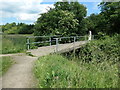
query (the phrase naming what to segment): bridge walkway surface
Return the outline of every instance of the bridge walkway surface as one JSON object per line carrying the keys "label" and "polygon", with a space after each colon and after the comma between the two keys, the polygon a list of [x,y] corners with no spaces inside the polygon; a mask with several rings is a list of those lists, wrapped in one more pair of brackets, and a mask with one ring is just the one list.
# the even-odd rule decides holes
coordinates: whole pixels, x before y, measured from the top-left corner
{"label": "bridge walkway surface", "polygon": [[[40,56],[47,55],[51,53],[62,53],[72,51],[72,50],[80,48],[80,47],[88,42],[89,41],[80,41],[78,42],[72,43],[62,44],[58,44],[58,46],[56,47],[56,45],[49,46],[41,47],[37,48],[39,49],[33,49],[27,51],[32,53],[31,54],[35,56]],[[58,47],[58,51],[56,51],[56,49]]]}

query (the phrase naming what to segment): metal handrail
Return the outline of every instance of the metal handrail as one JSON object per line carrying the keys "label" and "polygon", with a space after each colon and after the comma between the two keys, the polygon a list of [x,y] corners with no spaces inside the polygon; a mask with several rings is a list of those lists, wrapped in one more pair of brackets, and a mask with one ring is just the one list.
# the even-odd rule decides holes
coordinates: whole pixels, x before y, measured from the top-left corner
{"label": "metal handrail", "polygon": [[[30,48],[30,44],[35,44],[42,43],[46,43],[50,42],[50,46],[51,46],[51,42],[52,42],[56,41],[56,45],[58,45],[58,42],[62,40],[61,39],[73,38],[74,40],[74,44],[76,40],[76,39],[81,37],[85,37],[85,41],[86,41],[88,36],[86,35],[84,36],[70,36],[66,37],[54,36],[28,36],[27,41],[27,43],[26,43],[28,46],[28,51]],[[35,42],[30,43],[30,38],[36,38],[36,37],[49,38],[49,41],[45,41]],[[56,50],[57,52],[57,49]]]}

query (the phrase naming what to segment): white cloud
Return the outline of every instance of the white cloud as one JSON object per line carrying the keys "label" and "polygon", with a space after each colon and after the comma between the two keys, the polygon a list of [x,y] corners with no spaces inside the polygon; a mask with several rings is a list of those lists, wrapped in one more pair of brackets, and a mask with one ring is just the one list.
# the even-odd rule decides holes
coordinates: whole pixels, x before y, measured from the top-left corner
{"label": "white cloud", "polygon": [[20,21],[32,21],[34,22],[38,17],[40,13],[43,13],[48,11],[46,10],[50,8],[48,7],[53,7],[53,4],[39,4],[44,0],[2,0],[2,2],[0,2],[1,9],[0,10],[0,14],[1,14],[3,15],[0,17],[4,18],[8,18],[13,17]]}

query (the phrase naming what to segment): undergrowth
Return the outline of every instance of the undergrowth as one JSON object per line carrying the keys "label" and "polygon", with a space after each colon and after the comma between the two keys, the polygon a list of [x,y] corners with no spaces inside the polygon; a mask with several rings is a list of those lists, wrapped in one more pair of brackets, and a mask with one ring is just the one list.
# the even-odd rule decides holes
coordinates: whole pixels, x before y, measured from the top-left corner
{"label": "undergrowth", "polygon": [[73,54],[69,52],[68,54],[56,55],[50,55],[42,57],[41,57],[36,61],[35,65],[34,72],[39,82],[38,87],[41,88],[117,88],[119,87],[118,83],[119,79],[119,70],[118,65],[119,67],[120,53],[120,46],[119,48],[120,42],[120,36],[118,35],[117,35],[113,37],[105,36],[104,38],[97,40],[92,41],[88,43],[84,46],[77,50],[76,51],[75,55],[71,55]]}
{"label": "undergrowth", "polygon": [[14,65],[14,62],[11,57],[0,57],[0,76],[4,74],[9,68],[13,63]]}
{"label": "undergrowth", "polygon": [[113,61],[111,62],[115,63],[120,61],[120,35],[116,35],[112,37],[107,36],[103,38],[105,38],[106,39],[95,40],[90,42],[84,46],[80,48],[80,49],[76,51],[76,57],[80,59],[79,60],[85,61],[86,62],[95,61],[99,62],[106,61]]}
{"label": "undergrowth", "polygon": [[114,88],[118,87],[118,71],[117,64],[111,65],[111,62],[105,62],[99,63],[99,64],[94,62],[90,63],[88,63],[80,62],[79,64],[73,60],[71,61],[70,61],[66,58],[60,55],[47,55],[49,56],[45,56],[38,59],[35,64],[34,72],[39,82],[39,83],[38,87],[41,88]]}
{"label": "undergrowth", "polygon": [[[2,47],[0,51],[1,53],[2,51],[2,54],[16,53],[25,52],[27,49],[26,40],[27,36],[25,35],[2,35],[2,45],[1,43]],[[30,49],[37,48],[36,46],[32,44],[31,46],[30,44]],[[32,40],[31,42],[33,42]]]}

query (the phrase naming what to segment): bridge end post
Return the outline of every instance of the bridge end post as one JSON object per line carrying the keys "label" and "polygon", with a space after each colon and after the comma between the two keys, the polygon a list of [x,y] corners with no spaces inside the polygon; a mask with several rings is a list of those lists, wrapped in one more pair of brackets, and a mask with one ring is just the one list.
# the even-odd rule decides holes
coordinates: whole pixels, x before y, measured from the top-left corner
{"label": "bridge end post", "polygon": [[91,41],[92,37],[92,32],[90,30],[89,33],[88,41]]}

